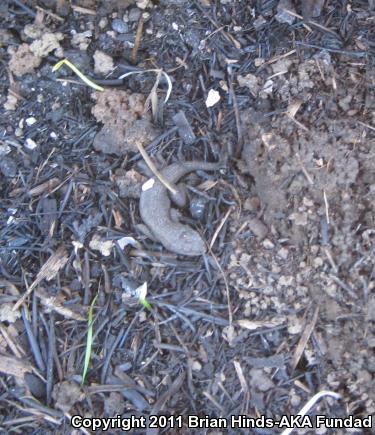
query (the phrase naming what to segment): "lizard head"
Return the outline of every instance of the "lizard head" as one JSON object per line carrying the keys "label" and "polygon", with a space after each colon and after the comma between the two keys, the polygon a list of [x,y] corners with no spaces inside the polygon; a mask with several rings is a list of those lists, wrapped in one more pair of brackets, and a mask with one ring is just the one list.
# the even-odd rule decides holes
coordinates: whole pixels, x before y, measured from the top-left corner
{"label": "lizard head", "polygon": [[179,239],[178,248],[174,251],[182,255],[193,256],[203,255],[206,251],[206,245],[199,233],[191,229],[184,229],[181,233]]}

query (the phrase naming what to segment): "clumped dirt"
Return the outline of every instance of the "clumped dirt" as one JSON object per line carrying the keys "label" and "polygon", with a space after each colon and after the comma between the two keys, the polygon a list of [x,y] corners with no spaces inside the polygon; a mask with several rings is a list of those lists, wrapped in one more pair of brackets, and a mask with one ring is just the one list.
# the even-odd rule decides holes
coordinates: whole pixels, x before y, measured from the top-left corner
{"label": "clumped dirt", "polygon": [[[325,398],[308,413],[334,417],[375,415],[375,206],[375,54],[374,1],[343,1],[135,1],[7,1],[1,4],[0,63],[0,425],[1,433],[71,433],[70,415],[97,417],[167,415],[226,417],[243,414],[249,417],[295,415],[314,394],[325,389],[340,394],[341,399]],[[225,161],[223,172],[190,174],[185,180],[190,206],[178,211],[183,222],[198,229],[209,245],[208,254],[196,258],[178,257],[139,232],[139,193],[150,175],[139,152],[143,147],[158,168],[178,160]],[[53,73],[52,67],[64,57],[105,91],[94,91],[66,66]],[[92,333],[91,355],[85,377],[83,373],[90,329]],[[220,98],[211,108],[206,103],[210,91],[217,91]],[[342,433],[330,428],[297,433]],[[167,103],[168,81],[158,70],[167,74],[173,86]],[[276,433],[265,429],[255,429],[250,433]],[[185,421],[181,433],[192,433]],[[219,433],[200,429],[195,433]]]}
{"label": "clumped dirt", "polygon": [[96,120],[104,124],[102,128],[95,137],[93,145],[96,150],[108,154],[124,155],[131,151],[138,152],[137,144],[143,147],[149,144],[157,134],[157,129],[152,126],[150,113],[146,111],[146,99],[142,94],[134,93],[118,90],[105,90],[102,92],[97,92],[92,96],[96,103],[92,108],[92,113]]}

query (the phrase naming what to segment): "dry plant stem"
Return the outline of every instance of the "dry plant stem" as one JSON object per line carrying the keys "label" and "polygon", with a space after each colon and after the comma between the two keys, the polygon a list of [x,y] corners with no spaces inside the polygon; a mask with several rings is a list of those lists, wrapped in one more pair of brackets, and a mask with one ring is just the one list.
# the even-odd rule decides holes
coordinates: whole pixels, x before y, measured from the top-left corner
{"label": "dry plant stem", "polygon": [[134,46],[131,53],[131,59],[134,65],[135,63],[136,65],[138,51],[139,49],[140,43],[142,38],[144,21],[142,15],[139,20],[136,34]]}
{"label": "dry plant stem", "polygon": [[372,126],[368,124],[364,123],[360,121],[358,121],[359,124],[370,129],[371,130],[375,131],[375,127]]}
{"label": "dry plant stem", "polygon": [[227,40],[228,41],[232,43],[236,49],[241,49],[241,44],[230,34],[226,32],[221,28],[220,30],[219,27],[219,26],[216,22],[203,8],[198,5],[197,5],[199,10],[200,10],[205,17],[211,22],[216,29],[219,29],[220,32]]}
{"label": "dry plant stem", "polygon": [[239,157],[240,154],[242,150],[243,144],[243,138],[242,129],[239,111],[236,97],[233,85],[232,74],[232,70],[230,64],[227,68],[228,75],[229,81],[228,79],[229,88],[232,100],[233,107],[235,115],[237,134],[237,146],[235,152],[235,157]]}
{"label": "dry plant stem", "polygon": [[319,308],[320,307],[316,307],[312,318],[306,325],[303,331],[296,349],[293,356],[291,367],[291,370],[293,373],[298,363],[309,340],[314,329],[318,318]]}
{"label": "dry plant stem", "polygon": [[206,391],[204,391],[203,394],[216,408],[220,410],[222,415],[226,415],[227,414],[225,410],[215,399],[211,394]]}
{"label": "dry plant stem", "polygon": [[71,7],[75,12],[84,14],[91,15],[95,16],[96,15],[96,11],[86,8],[74,5],[71,5]]}
{"label": "dry plant stem", "polygon": [[[296,153],[296,156],[300,164],[301,168],[302,171],[310,185],[314,185],[314,182],[309,174],[306,169],[299,155],[299,153]],[[293,119],[292,117],[291,119]]]}
{"label": "dry plant stem", "polygon": [[323,190],[323,195],[325,206],[326,217],[327,225],[331,224],[330,223],[329,212],[329,206],[327,196],[325,190]]}
{"label": "dry plant stem", "polygon": [[217,258],[213,252],[212,253],[211,247],[209,247],[209,251],[213,258],[223,278],[226,290],[227,303],[228,307],[228,314],[229,326],[232,326],[233,320],[233,316],[232,312],[230,294],[228,282],[225,274]]}
{"label": "dry plant stem", "polygon": [[58,15],[48,10],[41,8],[43,7],[37,6],[36,7],[37,10],[42,12],[42,13],[47,15],[53,18],[61,23],[65,22],[64,21],[64,19]]}
{"label": "dry plant stem", "polygon": [[211,241],[209,246],[210,248],[211,249],[215,242],[217,238],[217,237],[221,230],[224,224],[227,220],[233,209],[233,207],[230,207],[227,211],[224,217],[221,221],[214,234]]}
{"label": "dry plant stem", "polygon": [[177,191],[162,175],[156,167],[147,153],[143,146],[138,142],[136,142],[136,145],[139,151],[149,168],[164,186],[174,195],[178,192]]}
{"label": "dry plant stem", "polygon": [[277,56],[274,57],[268,61],[261,65],[261,67],[264,67],[265,65],[269,65],[278,61],[284,58],[291,56],[291,55],[296,53],[296,49],[294,49],[284,54]]}
{"label": "dry plant stem", "polygon": [[[287,9],[283,8],[283,11],[292,16],[300,19],[303,20],[303,16],[302,16]],[[312,32],[312,29],[305,23],[303,23],[303,26],[310,32]]]}

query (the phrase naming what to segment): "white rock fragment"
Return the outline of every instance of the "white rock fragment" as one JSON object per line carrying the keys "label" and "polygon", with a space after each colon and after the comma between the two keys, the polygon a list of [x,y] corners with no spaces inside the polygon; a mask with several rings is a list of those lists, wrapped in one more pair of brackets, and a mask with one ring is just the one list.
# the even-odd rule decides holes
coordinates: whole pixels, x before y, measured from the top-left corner
{"label": "white rock fragment", "polygon": [[197,360],[193,360],[191,364],[191,369],[194,371],[200,371],[202,368],[202,364]]}
{"label": "white rock fragment", "polygon": [[270,250],[274,248],[276,246],[270,241],[272,240],[266,239],[265,239],[262,244],[265,249],[269,249]]}
{"label": "white rock fragment", "polygon": [[211,89],[208,93],[208,95],[205,103],[207,108],[213,107],[213,106],[219,102],[221,97],[220,96],[219,92],[217,90]]}
{"label": "white rock fragment", "polygon": [[26,122],[27,126],[31,126],[37,122],[37,121],[34,117],[30,117],[26,119]]}
{"label": "white rock fragment", "polygon": [[30,150],[34,150],[37,146],[36,142],[32,139],[31,138],[27,138],[24,144],[25,147]]}
{"label": "white rock fragment", "polygon": [[152,178],[148,180],[142,185],[142,191],[146,191],[152,188],[155,182],[156,181]]}

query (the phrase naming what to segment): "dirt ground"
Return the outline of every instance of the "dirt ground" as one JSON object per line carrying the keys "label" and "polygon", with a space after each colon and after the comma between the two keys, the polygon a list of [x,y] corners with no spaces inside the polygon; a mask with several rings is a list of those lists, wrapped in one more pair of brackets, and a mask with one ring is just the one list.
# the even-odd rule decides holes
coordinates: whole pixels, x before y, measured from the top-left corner
{"label": "dirt ground", "polygon": [[[334,396],[322,398],[306,412],[311,416],[375,418],[375,6],[373,1],[181,0],[75,0],[8,0],[0,3],[0,433],[104,433],[102,425],[95,432],[91,426],[72,429],[72,415],[93,418],[122,416],[123,421],[154,415],[183,417],[179,420],[158,420],[158,427],[139,428],[133,433],[243,433],[266,434],[283,433],[283,428],[192,427],[188,415],[231,420],[232,416],[279,418],[297,414],[314,395],[323,390]],[[219,171],[195,171],[184,178],[189,204],[179,210],[179,221],[198,231],[207,244],[207,252],[198,256],[177,255],[143,232],[138,200],[150,173],[143,160],[145,152],[159,169],[174,162],[194,160],[223,163]],[[326,427],[297,429],[295,433],[374,433],[372,429],[335,429]],[[78,75],[66,64],[54,66],[65,58],[78,68]],[[106,433],[126,433],[123,426]]]}

